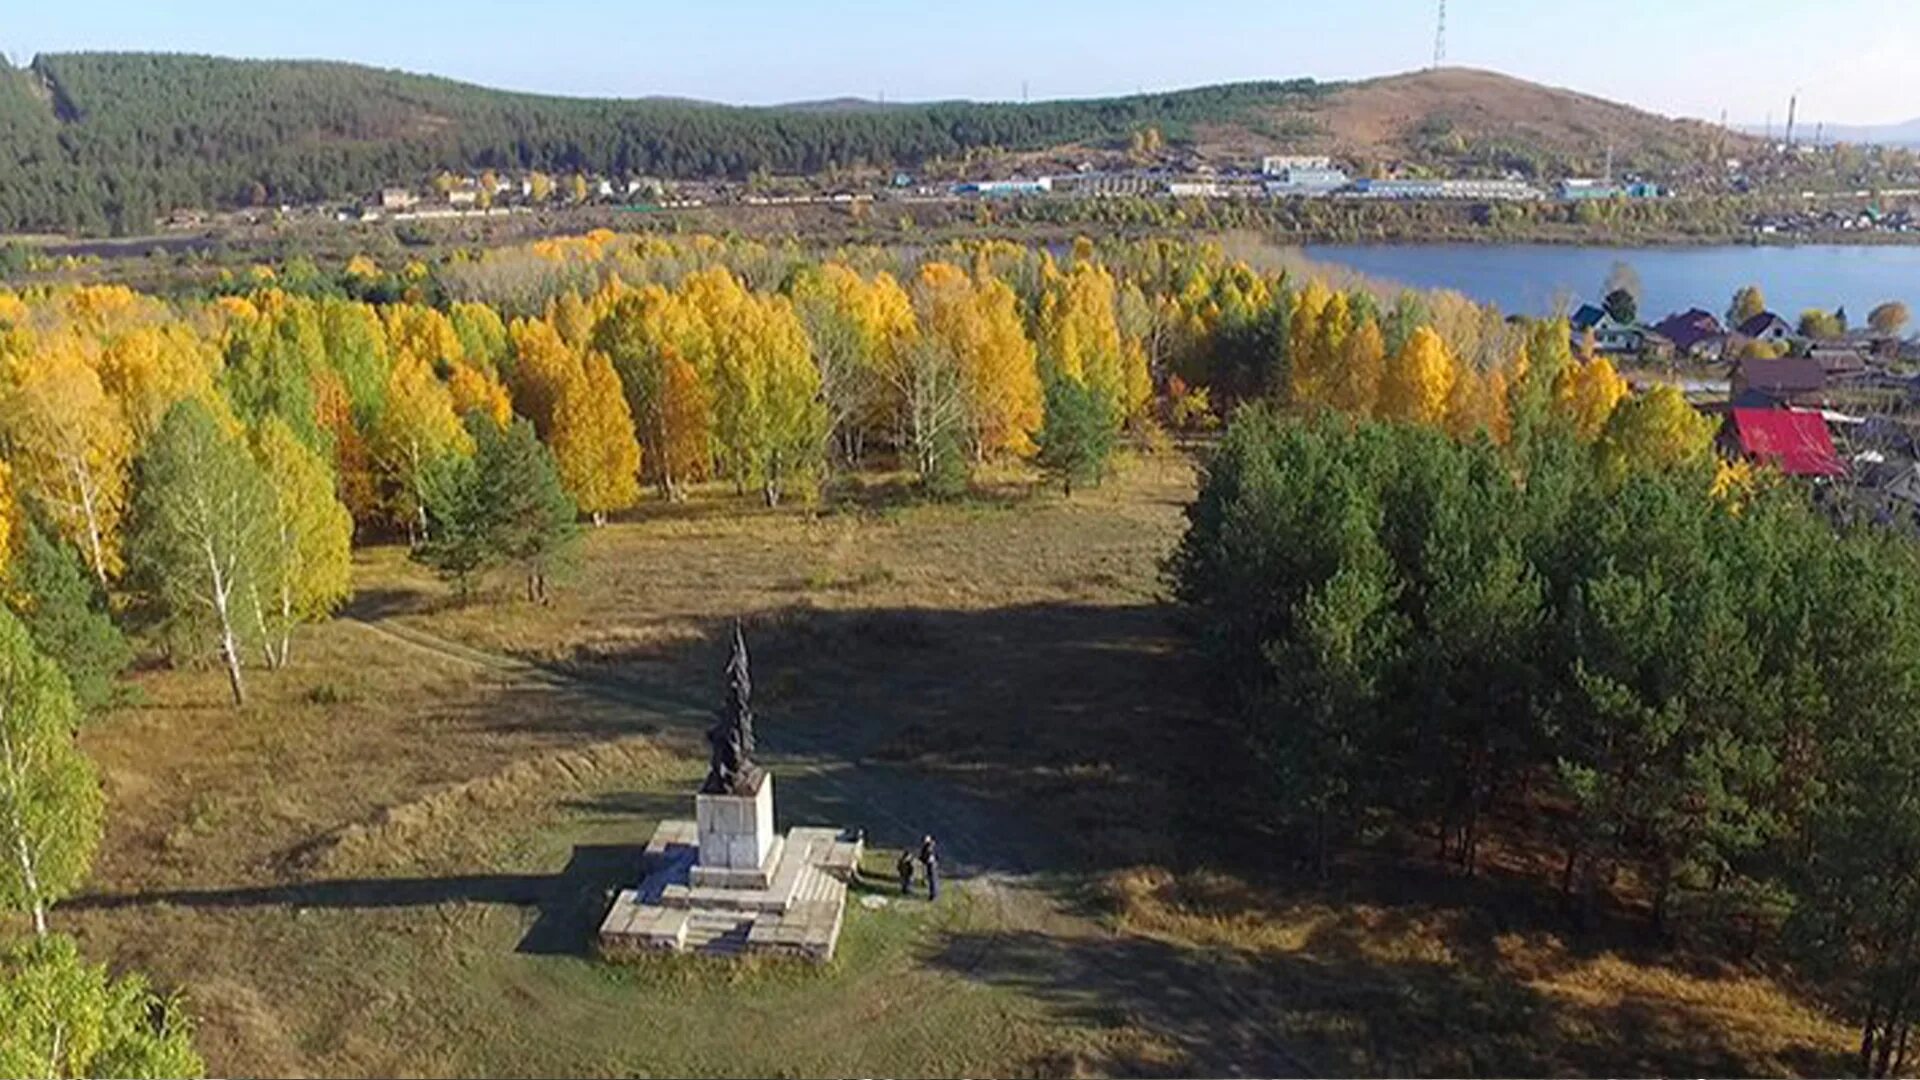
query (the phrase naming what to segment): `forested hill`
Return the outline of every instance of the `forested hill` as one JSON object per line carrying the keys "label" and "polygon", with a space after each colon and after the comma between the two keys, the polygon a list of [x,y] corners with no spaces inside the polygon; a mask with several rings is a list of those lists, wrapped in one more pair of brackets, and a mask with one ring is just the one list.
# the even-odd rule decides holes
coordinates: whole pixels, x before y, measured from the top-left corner
{"label": "forested hill", "polygon": [[815,172],[837,165],[907,166],[985,146],[1024,149],[1121,136],[1150,125],[1175,138],[1196,124],[1230,122],[1251,109],[1298,104],[1328,89],[1309,80],[1238,84],[1108,99],[1012,104],[950,103],[843,109],[731,107],[676,100],[581,99],[513,93],[437,78],[331,62],[239,60],[163,54],[84,53],[43,55],[26,68],[0,67],[0,222],[0,231],[30,228],[138,232],[170,208],[239,205],[253,199],[304,202],[362,195],[388,183],[413,182],[440,169],[532,169],[678,177],[743,176],[753,171]]}

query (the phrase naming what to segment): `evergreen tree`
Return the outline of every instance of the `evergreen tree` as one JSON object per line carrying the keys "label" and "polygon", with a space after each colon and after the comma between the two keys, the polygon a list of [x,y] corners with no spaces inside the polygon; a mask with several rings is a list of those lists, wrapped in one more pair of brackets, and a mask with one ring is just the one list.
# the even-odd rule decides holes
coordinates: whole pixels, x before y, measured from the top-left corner
{"label": "evergreen tree", "polygon": [[1039,435],[1039,452],[1035,460],[1046,472],[1061,482],[1064,494],[1071,497],[1075,484],[1096,483],[1103,474],[1113,449],[1120,418],[1118,409],[1100,392],[1073,378],[1055,378],[1047,387],[1044,418]]}
{"label": "evergreen tree", "polygon": [[523,572],[528,600],[547,603],[551,578],[569,562],[579,537],[576,505],[563,486],[551,452],[539,442],[529,422],[517,420],[507,428],[476,426],[476,460],[482,499],[494,548],[503,560]]}
{"label": "evergreen tree", "polygon": [[107,612],[106,598],[72,547],[51,538],[31,519],[24,524],[22,551],[11,572],[9,604],[40,652],[61,667],[68,677],[75,702],[84,715],[100,708],[112,701],[119,675],[131,658],[131,648]]}
{"label": "evergreen tree", "polygon": [[576,507],[563,488],[550,451],[540,443],[530,422],[520,418],[504,430],[481,415],[470,416],[467,426],[476,446],[474,456],[442,455],[425,470],[423,489],[430,527],[429,540],[416,551],[416,558],[456,582],[463,597],[469,594],[474,577],[495,566],[513,565],[524,574],[529,601],[548,602],[551,578],[567,564],[579,535]]}

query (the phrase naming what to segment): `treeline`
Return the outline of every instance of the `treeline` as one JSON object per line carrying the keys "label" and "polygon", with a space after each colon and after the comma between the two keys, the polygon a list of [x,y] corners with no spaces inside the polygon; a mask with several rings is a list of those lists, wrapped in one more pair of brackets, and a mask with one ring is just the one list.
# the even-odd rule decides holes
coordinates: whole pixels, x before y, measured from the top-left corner
{"label": "treeline", "polygon": [[1920,566],[1911,543],[1878,531],[1838,530],[1789,484],[1729,484],[1704,455],[1619,454],[1619,438],[1583,439],[1570,412],[1529,408],[1505,445],[1412,425],[1242,411],[1209,466],[1172,574],[1210,658],[1240,708],[1249,742],[1270,781],[1269,802],[1305,860],[1326,872],[1339,849],[1392,830],[1425,837],[1466,873],[1473,873],[1496,818],[1502,840],[1558,852],[1558,886],[1576,913],[1619,891],[1644,900],[1653,923],[1737,942],[1761,927],[1861,1026],[1861,1074],[1901,1074],[1920,994],[1920,848]]}
{"label": "treeline", "polygon": [[175,656],[218,655],[241,701],[246,666],[286,664],[297,624],[326,616],[348,593],[351,537],[397,535],[464,589],[494,568],[515,567],[537,600],[568,555],[576,515],[597,522],[638,502],[644,485],[679,500],[693,483],[717,478],[772,505],[795,493],[811,498],[831,472],[878,461],[910,471],[933,496],[962,491],[974,466],[995,459],[1032,460],[1067,488],[1097,481],[1122,430],[1208,426],[1237,402],[1255,398],[1335,406],[1506,439],[1526,388],[1539,387],[1582,433],[1634,454],[1674,458],[1705,453],[1700,421],[1671,393],[1616,410],[1626,388],[1603,359],[1574,360],[1561,322],[1520,326],[1451,294],[1377,296],[1253,269],[1205,246],[1156,241],[1053,253],[992,241],[916,253],[854,248],[821,262],[792,249],[700,238],[676,241],[600,233],[428,266],[380,267],[364,255],[329,273],[307,264],[228,280],[224,296],[172,304],[116,286],[53,287],[0,296],[0,477],[9,548],[32,526],[72,547],[100,588],[116,591],[130,620]]}
{"label": "treeline", "polygon": [[25,70],[0,69],[0,132],[13,152],[0,161],[0,230],[38,228],[139,233],[170,209],[327,200],[363,195],[385,184],[414,182],[444,170],[533,170],[670,177],[746,177],[756,172],[819,173],[842,167],[912,167],[979,148],[1029,149],[1082,140],[1122,139],[1148,126],[1176,134],[1196,122],[1229,120],[1252,108],[1318,95],[1330,88],[1308,81],[1227,85],[1117,98],[1014,104],[944,103],[852,109],[743,108],[686,102],[574,99],[497,91],[443,79],[337,63],[235,60],[181,54],[43,54]]}

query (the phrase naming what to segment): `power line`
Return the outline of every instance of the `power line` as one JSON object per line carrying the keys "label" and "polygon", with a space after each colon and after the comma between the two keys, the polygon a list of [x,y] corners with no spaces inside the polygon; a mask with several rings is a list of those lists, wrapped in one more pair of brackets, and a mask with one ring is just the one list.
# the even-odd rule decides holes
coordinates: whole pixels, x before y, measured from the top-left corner
{"label": "power line", "polygon": [[1446,0],[1439,0],[1438,7],[1438,18],[1432,65],[1436,69],[1444,65],[1446,57]]}

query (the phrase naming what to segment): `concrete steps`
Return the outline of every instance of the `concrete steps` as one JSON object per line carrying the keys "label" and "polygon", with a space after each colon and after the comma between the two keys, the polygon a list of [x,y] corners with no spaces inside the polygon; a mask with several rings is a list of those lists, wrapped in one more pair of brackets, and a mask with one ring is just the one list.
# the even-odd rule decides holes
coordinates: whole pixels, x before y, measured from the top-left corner
{"label": "concrete steps", "polygon": [[745,950],[754,920],[701,912],[688,915],[682,946],[683,950],[713,955],[735,955]]}
{"label": "concrete steps", "polygon": [[702,884],[693,883],[699,848],[687,842],[693,822],[664,821],[647,849],[648,873],[638,887],[619,891],[601,925],[602,950],[613,956],[660,951],[726,956],[759,951],[823,962],[832,958],[844,917],[846,894],[864,844],[856,835],[829,828],[794,828],[777,844],[762,871],[766,888],[727,887],[736,874],[700,875]]}

